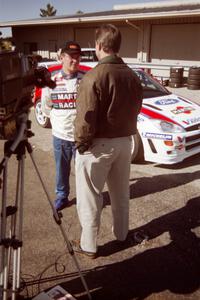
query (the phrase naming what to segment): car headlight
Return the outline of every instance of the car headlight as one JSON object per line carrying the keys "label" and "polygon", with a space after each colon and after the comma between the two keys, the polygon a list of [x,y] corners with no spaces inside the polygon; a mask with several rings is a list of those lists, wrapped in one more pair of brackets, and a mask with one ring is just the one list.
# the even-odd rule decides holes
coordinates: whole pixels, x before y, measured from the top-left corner
{"label": "car headlight", "polygon": [[182,127],[178,125],[167,121],[159,120],[152,120],[154,124],[160,131],[170,133],[181,133],[185,132],[184,128],[182,128]]}

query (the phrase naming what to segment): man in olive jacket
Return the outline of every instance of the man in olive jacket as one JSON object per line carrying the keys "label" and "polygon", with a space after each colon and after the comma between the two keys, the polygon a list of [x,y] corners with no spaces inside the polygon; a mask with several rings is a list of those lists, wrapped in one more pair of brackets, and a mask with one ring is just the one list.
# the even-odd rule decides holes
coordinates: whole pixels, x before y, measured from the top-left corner
{"label": "man in olive jacket", "polygon": [[139,79],[117,54],[119,50],[121,42],[121,33],[115,26],[108,24],[97,29],[95,38],[96,46],[96,52],[99,62],[97,66],[86,74],[80,84],[77,99],[77,115],[75,121],[75,140],[77,149],[76,164],[76,177],[77,209],[82,231],[80,241],[72,241],[74,250],[95,259],[97,252],[97,238],[100,225],[100,218],[103,204],[102,193],[105,183],[107,184],[111,202],[113,221],[113,225],[112,230],[117,240],[123,241],[127,238],[129,223],[129,183],[132,143],[132,135],[136,133],[137,117],[140,111],[142,102],[142,88]]}

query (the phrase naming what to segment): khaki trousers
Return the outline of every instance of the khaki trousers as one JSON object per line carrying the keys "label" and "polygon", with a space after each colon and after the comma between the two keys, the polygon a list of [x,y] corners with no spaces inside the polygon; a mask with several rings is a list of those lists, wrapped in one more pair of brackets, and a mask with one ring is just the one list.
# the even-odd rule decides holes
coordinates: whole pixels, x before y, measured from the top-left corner
{"label": "khaki trousers", "polygon": [[129,182],[132,144],[132,140],[130,136],[129,137],[111,138],[102,138],[94,139],[93,144],[90,149],[83,154],[79,154],[77,150],[75,168],[76,166],[76,181],[77,211],[82,229],[81,238],[81,248],[86,251],[91,252],[97,252],[97,238],[100,225],[100,220],[103,203],[102,191],[106,182],[110,196],[113,221],[113,233],[118,240],[125,240],[128,232],[129,224]]}

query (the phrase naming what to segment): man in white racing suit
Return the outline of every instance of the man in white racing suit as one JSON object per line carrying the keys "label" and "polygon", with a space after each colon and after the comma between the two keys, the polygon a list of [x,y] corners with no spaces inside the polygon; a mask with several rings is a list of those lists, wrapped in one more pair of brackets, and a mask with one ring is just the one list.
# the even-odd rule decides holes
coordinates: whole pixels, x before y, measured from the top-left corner
{"label": "man in white racing suit", "polygon": [[55,188],[56,198],[54,203],[56,210],[61,210],[68,206],[69,202],[69,196],[70,190],[69,179],[71,167],[71,160],[75,153],[74,130],[74,125],[73,125],[76,114],[76,105],[77,89],[84,74],[84,72],[78,69],[81,55],[81,50],[80,45],[73,41],[70,41],[65,44],[61,51],[60,58],[62,65],[62,69],[51,78],[56,82],[56,89],[44,88],[42,91],[42,97],[41,101],[44,106],[51,107],[50,118],[52,129],[54,154],[56,165],[56,190]]}

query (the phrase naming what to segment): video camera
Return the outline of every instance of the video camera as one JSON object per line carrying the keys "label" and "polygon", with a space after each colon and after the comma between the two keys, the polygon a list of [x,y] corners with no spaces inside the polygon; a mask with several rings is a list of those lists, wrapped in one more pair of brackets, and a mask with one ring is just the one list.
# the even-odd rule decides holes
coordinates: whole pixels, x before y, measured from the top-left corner
{"label": "video camera", "polygon": [[30,59],[30,57],[26,56],[21,53],[14,51],[5,51],[0,53],[0,139],[12,139],[15,135],[20,122],[18,117],[23,113],[26,112],[28,113],[31,106],[33,106],[32,97],[35,86],[42,88],[47,86],[54,89],[56,85],[54,81],[51,80],[51,73],[44,67],[37,68],[34,63],[34,61]]}

